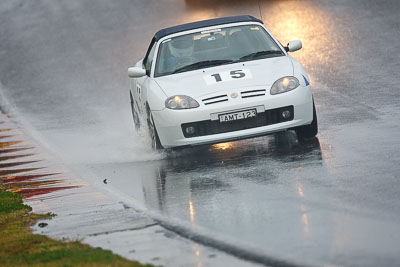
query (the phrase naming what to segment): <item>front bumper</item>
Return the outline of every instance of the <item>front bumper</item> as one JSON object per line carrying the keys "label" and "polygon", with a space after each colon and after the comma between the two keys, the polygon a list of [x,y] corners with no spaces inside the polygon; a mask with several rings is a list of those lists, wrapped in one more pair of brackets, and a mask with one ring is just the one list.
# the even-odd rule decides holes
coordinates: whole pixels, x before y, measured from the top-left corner
{"label": "front bumper", "polygon": [[[313,118],[312,95],[310,86],[300,86],[292,91],[277,95],[271,95],[267,94],[261,97],[245,99],[244,98],[232,99],[228,102],[224,102],[209,106],[202,105],[198,108],[185,110],[174,110],[166,109],[159,111],[152,111],[153,118],[161,143],[165,148],[169,148],[181,146],[191,146],[216,143],[248,138],[272,133],[303,125],[310,124]],[[214,130],[207,130],[212,125],[217,126],[218,122],[214,121],[215,114],[224,113],[237,110],[242,110],[261,106],[265,109],[265,114],[260,113],[256,116],[266,116],[267,113],[274,110],[278,110],[283,107],[293,106],[294,112],[294,116],[288,121],[276,121],[270,124],[266,125],[255,124],[250,128],[230,131],[226,131],[219,133]],[[199,124],[206,129],[206,133],[199,136],[189,137],[185,137],[182,128],[182,124]],[[245,120],[238,120],[235,124],[245,123]]]}

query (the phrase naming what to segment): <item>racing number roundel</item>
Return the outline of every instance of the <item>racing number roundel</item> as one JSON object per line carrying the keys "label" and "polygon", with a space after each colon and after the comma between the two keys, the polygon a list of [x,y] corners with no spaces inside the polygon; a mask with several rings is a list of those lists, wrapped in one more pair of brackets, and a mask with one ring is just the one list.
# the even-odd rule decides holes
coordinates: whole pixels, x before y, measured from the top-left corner
{"label": "racing number roundel", "polygon": [[236,70],[219,72],[206,75],[204,77],[205,80],[207,85],[210,85],[218,83],[230,81],[234,81],[240,79],[247,79],[252,78],[252,75],[249,69],[238,69]]}

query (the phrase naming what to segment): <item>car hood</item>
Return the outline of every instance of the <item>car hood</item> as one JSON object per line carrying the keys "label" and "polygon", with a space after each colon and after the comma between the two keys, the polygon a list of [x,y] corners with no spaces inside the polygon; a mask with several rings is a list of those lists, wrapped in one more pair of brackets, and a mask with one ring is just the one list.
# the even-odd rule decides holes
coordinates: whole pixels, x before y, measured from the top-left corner
{"label": "car hood", "polygon": [[[180,95],[187,95],[196,98],[221,91],[234,90],[240,88],[264,86],[269,89],[276,80],[285,76],[293,76],[293,64],[289,57],[283,56],[277,57],[231,64],[190,71],[182,73],[164,76],[155,78],[155,80],[167,96]],[[246,72],[246,77],[242,78],[230,79],[229,72],[240,70]],[[219,74],[224,74],[220,82],[216,82],[216,78],[210,75]],[[228,75],[227,79],[224,78]]]}

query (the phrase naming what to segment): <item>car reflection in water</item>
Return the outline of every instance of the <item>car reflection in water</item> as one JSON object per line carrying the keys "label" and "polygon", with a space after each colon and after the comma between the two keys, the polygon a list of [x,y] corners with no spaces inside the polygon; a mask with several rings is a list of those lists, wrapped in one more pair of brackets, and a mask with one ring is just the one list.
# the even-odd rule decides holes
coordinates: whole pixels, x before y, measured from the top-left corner
{"label": "car reflection in water", "polygon": [[[292,131],[287,131],[271,136],[267,136],[249,140],[221,143],[210,146],[195,147],[171,153],[167,159],[158,162],[144,165],[148,168],[147,175],[142,175],[143,199],[147,207],[163,212],[169,216],[177,216],[182,219],[189,219],[194,224],[194,202],[200,201],[203,206],[206,202],[215,209],[224,209],[224,204],[216,201],[224,196],[220,194],[235,193],[242,184],[250,186],[260,184],[265,185],[278,183],[282,172],[296,172],[296,168],[306,164],[322,165],[322,157],[320,144],[318,138],[301,144],[297,142],[296,134]],[[242,201],[252,201],[250,197]]]}
{"label": "car reflection in water", "polygon": [[[321,151],[320,141],[316,139],[307,143],[298,144],[295,132],[288,131],[272,136],[266,136],[252,139],[193,148],[173,152],[166,159],[157,161],[98,164],[89,167],[108,179],[107,187],[112,187],[121,197],[135,206],[137,204],[162,215],[207,230],[210,234],[217,233],[260,246],[280,247],[291,242],[293,238],[304,244],[313,242],[319,228],[312,227],[320,218],[314,219],[309,212],[313,205],[322,196],[313,190],[315,185],[328,188],[335,180],[326,179],[326,156]],[[326,214],[323,225],[330,230],[331,221]],[[325,241],[329,246],[331,237]]]}

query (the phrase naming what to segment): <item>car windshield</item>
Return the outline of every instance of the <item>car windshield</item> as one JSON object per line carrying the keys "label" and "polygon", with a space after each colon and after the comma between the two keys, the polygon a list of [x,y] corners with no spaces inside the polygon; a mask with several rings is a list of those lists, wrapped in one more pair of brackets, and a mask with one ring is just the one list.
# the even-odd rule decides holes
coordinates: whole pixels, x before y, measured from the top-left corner
{"label": "car windshield", "polygon": [[237,62],[259,59],[270,57],[282,56],[285,54],[276,43],[262,27],[257,25],[247,25],[243,26],[228,27],[179,36],[165,40],[160,45],[155,72],[155,77],[209,67]]}

